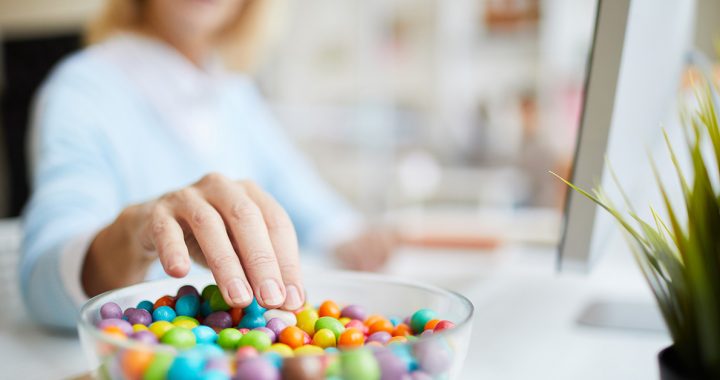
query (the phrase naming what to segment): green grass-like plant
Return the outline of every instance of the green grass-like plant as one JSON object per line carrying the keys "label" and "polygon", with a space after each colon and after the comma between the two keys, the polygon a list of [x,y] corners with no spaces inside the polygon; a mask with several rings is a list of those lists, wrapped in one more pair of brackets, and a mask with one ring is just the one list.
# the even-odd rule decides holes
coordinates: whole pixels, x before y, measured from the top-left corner
{"label": "green grass-like plant", "polygon": [[616,175],[609,170],[620,190],[628,211],[619,211],[600,187],[588,192],[559,177],[568,185],[610,213],[621,226],[627,237],[636,260],[653,293],[673,341],[677,355],[687,369],[711,378],[720,378],[720,191],[716,182],[720,176],[720,130],[717,112],[713,99],[716,89],[712,84],[696,92],[697,110],[682,113],[687,157],[692,168],[692,175],[686,175],[681,168],[676,152],[666,132],[664,136],[668,151],[676,173],[683,197],[682,205],[671,204],[666,185],[661,181],[657,166],[651,162],[666,213],[663,218],[651,207],[651,221],[645,221],[638,216],[619,184]]}

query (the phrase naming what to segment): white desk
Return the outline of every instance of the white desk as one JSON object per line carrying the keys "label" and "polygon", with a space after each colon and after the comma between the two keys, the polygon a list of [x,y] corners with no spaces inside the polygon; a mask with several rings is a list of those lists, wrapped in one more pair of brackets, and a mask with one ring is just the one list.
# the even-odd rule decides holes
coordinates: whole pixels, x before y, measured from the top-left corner
{"label": "white desk", "polygon": [[[385,271],[390,274],[422,279],[456,290],[470,298],[476,307],[472,342],[462,379],[553,379],[557,380],[630,379],[636,380],[657,379],[656,353],[670,342],[665,334],[597,329],[578,326],[575,319],[585,304],[597,297],[604,297],[631,300],[650,300],[650,296],[629,255],[620,244],[615,254],[607,255],[591,275],[555,274],[554,253],[550,248],[505,247],[493,253],[446,252],[411,249],[400,250]],[[82,351],[76,337],[53,334],[39,329],[27,322],[14,288],[4,285],[2,301],[6,306],[0,307],[0,378],[55,379],[76,375],[86,370]],[[0,224],[0,239],[4,239],[3,231],[8,231],[8,227]],[[0,256],[4,265],[8,262],[6,256]],[[0,245],[9,244],[2,240]]]}

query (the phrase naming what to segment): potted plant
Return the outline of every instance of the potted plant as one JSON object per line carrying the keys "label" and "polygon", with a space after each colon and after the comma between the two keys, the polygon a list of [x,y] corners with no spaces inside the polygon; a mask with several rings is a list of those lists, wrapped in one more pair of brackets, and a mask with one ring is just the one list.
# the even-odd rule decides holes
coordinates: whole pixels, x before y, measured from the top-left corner
{"label": "potted plant", "polygon": [[[658,356],[661,379],[720,379],[720,185],[720,129],[715,101],[715,88],[709,84],[704,90],[696,92],[698,109],[684,114],[686,152],[692,169],[691,173],[684,173],[668,136],[664,135],[670,157],[677,175],[684,201],[673,204],[670,200],[668,189],[660,179],[656,166],[652,165],[666,213],[663,218],[651,207],[651,221],[642,220],[633,209],[624,193],[620,191],[627,205],[627,212],[618,210],[599,187],[589,193],[559,177],[573,189],[579,192],[609,212],[623,229],[637,262],[653,293],[673,341],[672,345],[661,351]],[[610,171],[614,181],[618,182],[616,176]]]}

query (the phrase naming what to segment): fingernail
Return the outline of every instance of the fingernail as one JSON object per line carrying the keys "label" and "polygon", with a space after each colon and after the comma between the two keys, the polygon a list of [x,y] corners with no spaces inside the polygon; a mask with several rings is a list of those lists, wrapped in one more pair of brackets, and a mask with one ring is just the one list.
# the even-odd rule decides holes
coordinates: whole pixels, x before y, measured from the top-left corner
{"label": "fingernail", "polygon": [[286,298],[285,307],[289,310],[296,310],[302,307],[303,303],[301,295],[298,289],[295,285],[287,285],[286,288],[287,297]]}
{"label": "fingernail", "polygon": [[268,279],[263,282],[260,288],[260,295],[264,303],[268,306],[278,306],[282,304],[284,300],[281,289],[276,281]]}
{"label": "fingernail", "polygon": [[228,294],[232,302],[236,304],[245,304],[251,302],[252,298],[252,295],[248,287],[245,282],[239,279],[234,279],[229,283],[228,288]]}

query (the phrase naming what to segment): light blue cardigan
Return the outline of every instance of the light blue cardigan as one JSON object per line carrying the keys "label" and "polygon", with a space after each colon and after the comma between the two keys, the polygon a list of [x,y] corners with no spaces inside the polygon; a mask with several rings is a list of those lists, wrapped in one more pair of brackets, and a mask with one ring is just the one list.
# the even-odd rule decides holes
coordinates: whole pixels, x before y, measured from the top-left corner
{"label": "light blue cardigan", "polygon": [[[20,276],[23,296],[30,315],[39,322],[50,326],[73,327],[79,304],[69,294],[61,274],[63,251],[72,240],[95,231],[113,220],[126,205],[150,200],[166,192],[189,185],[210,172],[219,172],[231,178],[255,180],[284,206],[295,223],[301,245],[311,244],[316,233],[353,212],[317,175],[305,159],[292,145],[280,130],[251,80],[244,76],[227,73],[217,88],[215,107],[219,138],[211,150],[198,151],[172,129],[120,69],[101,59],[90,48],[71,56],[55,69],[42,88],[36,101],[33,126],[34,147],[31,171],[33,193],[24,213],[24,237]],[[150,49],[169,49],[155,42],[156,46],[149,45]],[[147,64],[159,63],[149,56]],[[145,57],[131,57],[141,62]]]}

